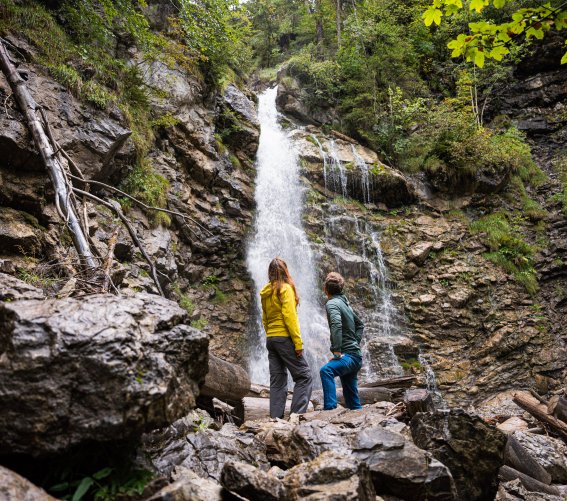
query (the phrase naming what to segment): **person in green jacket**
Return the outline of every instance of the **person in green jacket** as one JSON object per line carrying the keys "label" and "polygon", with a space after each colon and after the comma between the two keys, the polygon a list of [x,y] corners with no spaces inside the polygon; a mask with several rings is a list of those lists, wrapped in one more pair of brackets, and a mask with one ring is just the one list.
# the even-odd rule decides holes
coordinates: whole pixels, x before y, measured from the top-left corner
{"label": "person in green jacket", "polygon": [[362,356],[360,344],[363,335],[364,325],[353,310],[347,298],[343,293],[344,279],[339,273],[332,272],[327,275],[324,285],[324,291],[327,296],[326,311],[329,325],[332,357],[329,362],[320,369],[320,374],[323,390],[324,410],[336,409],[337,405],[335,378],[340,377],[342,385],[344,398],[346,407],[350,409],[362,409],[358,391],[358,374],[362,365]]}
{"label": "person in green jacket", "polygon": [[295,384],[291,405],[290,413],[306,413],[312,390],[312,377],[310,368],[303,354],[303,346],[297,310],[300,300],[293,280],[283,259],[276,257],[271,262],[268,269],[269,282],[260,292],[262,307],[262,322],[266,332],[270,377],[270,417],[283,419],[287,397],[288,370]]}

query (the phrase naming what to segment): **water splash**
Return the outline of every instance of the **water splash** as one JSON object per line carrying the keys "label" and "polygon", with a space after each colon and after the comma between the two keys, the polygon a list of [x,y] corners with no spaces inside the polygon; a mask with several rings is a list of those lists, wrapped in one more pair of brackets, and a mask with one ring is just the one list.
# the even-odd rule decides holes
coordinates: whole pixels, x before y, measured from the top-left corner
{"label": "water splash", "polygon": [[[257,210],[254,233],[249,243],[247,255],[247,265],[255,285],[257,300],[261,289],[268,281],[267,272],[269,262],[276,256],[280,256],[287,262],[301,298],[301,304],[298,310],[306,357],[314,373],[326,362],[329,349],[329,333],[322,303],[322,294],[317,286],[316,265],[308,239],[302,225],[302,218],[304,189],[300,182],[299,161],[291,140],[279,124],[275,101],[278,87],[264,91],[259,97],[259,118],[261,130],[256,166],[257,172],[255,195]],[[257,311],[250,339],[249,360],[249,371],[253,383],[269,384],[269,374],[265,336],[261,322],[261,306],[258,300]],[[319,377],[315,377],[313,381],[319,381]]]}
{"label": "water splash", "polygon": [[[328,162],[329,168],[329,173],[327,177],[330,182],[332,191],[340,192],[344,198],[348,197],[348,182],[346,168],[339,158],[335,141],[331,138],[328,142],[329,146],[329,152],[328,161],[325,157],[328,155],[324,155],[323,160]],[[325,181],[325,186],[327,189],[327,181]]]}

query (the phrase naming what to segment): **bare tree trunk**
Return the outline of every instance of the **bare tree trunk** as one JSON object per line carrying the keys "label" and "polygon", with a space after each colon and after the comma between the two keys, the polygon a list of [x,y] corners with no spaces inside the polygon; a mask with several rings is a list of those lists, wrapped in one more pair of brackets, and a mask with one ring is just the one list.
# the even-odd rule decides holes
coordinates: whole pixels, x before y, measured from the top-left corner
{"label": "bare tree trunk", "polygon": [[63,168],[54,152],[50,142],[36,113],[39,107],[30,94],[23,80],[10,60],[3,41],[0,39],[0,67],[10,85],[21,111],[25,117],[36,146],[39,151],[55,190],[56,204],[61,211],[70,230],[74,245],[81,260],[88,268],[96,268],[97,264],[95,260],[74,208],[70,201],[71,195],[65,176]]}

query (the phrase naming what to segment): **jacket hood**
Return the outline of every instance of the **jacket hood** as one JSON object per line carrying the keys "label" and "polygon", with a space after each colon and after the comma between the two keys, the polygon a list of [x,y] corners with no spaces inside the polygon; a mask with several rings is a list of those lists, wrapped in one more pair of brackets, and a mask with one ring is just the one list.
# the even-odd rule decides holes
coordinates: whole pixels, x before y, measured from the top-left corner
{"label": "jacket hood", "polygon": [[265,285],[260,292],[260,294],[262,298],[266,298],[272,295],[272,287],[271,283],[269,283]]}

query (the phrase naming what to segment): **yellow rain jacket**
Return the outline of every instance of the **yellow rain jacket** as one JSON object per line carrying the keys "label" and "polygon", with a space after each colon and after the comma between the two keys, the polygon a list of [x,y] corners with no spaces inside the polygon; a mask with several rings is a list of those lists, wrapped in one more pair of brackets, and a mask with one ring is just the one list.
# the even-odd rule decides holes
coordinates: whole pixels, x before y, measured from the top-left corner
{"label": "yellow rain jacket", "polygon": [[284,283],[281,289],[279,299],[276,291],[272,287],[270,282],[260,292],[262,307],[262,320],[264,328],[268,337],[280,336],[291,337],[296,350],[302,350],[303,346],[300,329],[295,296],[293,289],[290,285]]}

